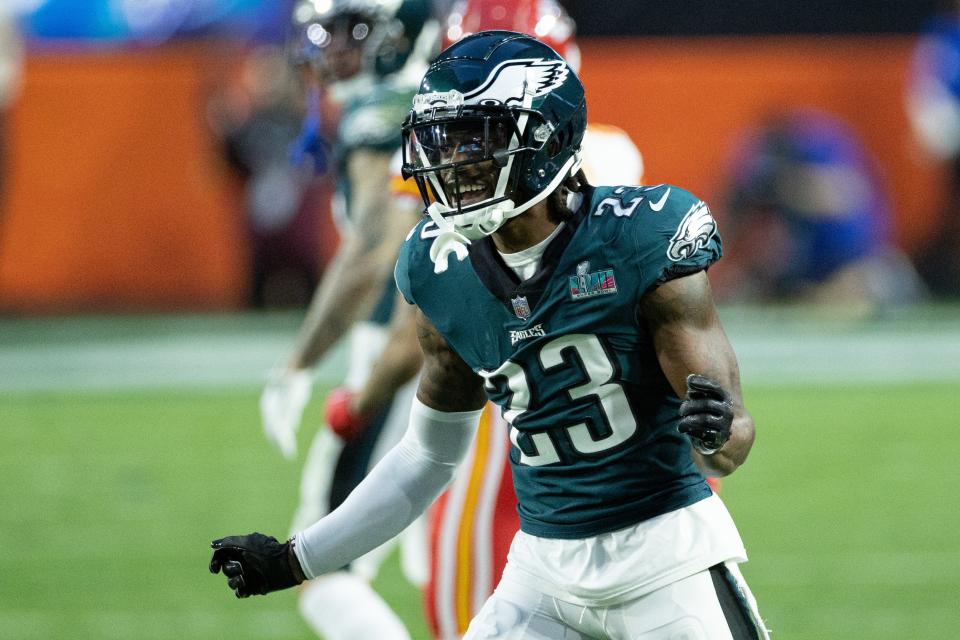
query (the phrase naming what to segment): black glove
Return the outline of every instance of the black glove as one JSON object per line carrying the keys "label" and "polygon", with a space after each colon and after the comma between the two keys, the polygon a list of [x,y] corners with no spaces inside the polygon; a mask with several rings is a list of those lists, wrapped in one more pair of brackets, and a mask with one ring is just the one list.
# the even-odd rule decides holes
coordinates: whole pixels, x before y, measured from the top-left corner
{"label": "black glove", "polygon": [[681,419],[678,426],[679,431],[686,434],[690,437],[695,448],[702,454],[709,455],[722,448],[729,438],[733,416],[733,408],[729,395],[716,381],[700,375],[692,374],[686,378],[687,394],[679,409]]}
{"label": "black glove", "polygon": [[214,550],[209,566],[210,573],[218,573],[222,570],[227,579],[227,583],[239,599],[255,595],[262,595],[294,586],[303,582],[305,578],[298,562],[292,551],[290,542],[280,543],[274,538],[257,533],[242,536],[231,536],[212,541],[211,546]]}

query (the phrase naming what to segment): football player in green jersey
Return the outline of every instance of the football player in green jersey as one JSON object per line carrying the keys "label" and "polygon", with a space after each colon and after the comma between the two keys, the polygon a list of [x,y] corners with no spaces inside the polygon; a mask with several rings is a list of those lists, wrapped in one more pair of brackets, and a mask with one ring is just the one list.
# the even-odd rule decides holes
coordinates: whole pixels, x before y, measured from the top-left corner
{"label": "football player in green jersey", "polygon": [[[316,83],[340,112],[332,147],[337,179],[334,207],[342,240],[315,294],[292,353],[272,375],[260,401],[263,425],[268,438],[290,459],[296,455],[296,433],[311,390],[313,367],[335,342],[351,331],[346,385],[359,386],[384,343],[391,306],[396,294],[392,274],[399,244],[420,213],[415,206],[397,207],[387,188],[393,174],[391,160],[401,146],[400,127],[429,59],[437,52],[438,26],[431,16],[430,0],[302,0],[294,7],[292,52],[308,83]],[[304,461],[299,505],[291,527],[295,531],[306,527],[340,504],[379,456],[391,448],[404,432],[413,385],[398,394],[397,409],[385,409],[372,419],[363,433],[318,429]],[[369,585],[390,547],[383,547],[306,586],[300,593],[300,611],[309,625],[327,640],[362,638],[402,640],[410,636],[401,622]],[[423,535],[407,536],[404,559],[408,577],[420,583],[426,577]]]}
{"label": "football player in green jersey", "polygon": [[510,426],[511,460],[521,523],[499,586],[471,624],[465,638],[692,639],[767,638],[767,632],[737,565],[747,557],[730,515],[703,477],[729,475],[745,461],[754,440],[754,425],[742,402],[736,358],[716,314],[705,270],[722,255],[717,226],[704,203],[678,187],[590,186],[578,169],[586,115],[583,86],[561,57],[533,38],[515,32],[481,32],[450,47],[428,68],[405,126],[405,169],[419,184],[429,215],[408,234],[394,273],[401,293],[416,309],[424,366],[405,436],[338,509],[284,543],[256,534],[215,540],[211,571],[223,571],[239,597],[265,593],[325,574],[395,534],[421,513],[445,486],[468,447],[485,397],[500,405]]}

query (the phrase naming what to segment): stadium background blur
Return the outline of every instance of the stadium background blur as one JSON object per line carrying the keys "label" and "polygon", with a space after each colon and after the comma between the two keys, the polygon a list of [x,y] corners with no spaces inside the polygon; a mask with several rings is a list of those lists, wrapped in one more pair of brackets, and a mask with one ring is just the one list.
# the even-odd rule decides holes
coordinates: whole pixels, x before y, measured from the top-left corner
{"label": "stadium background blur", "polygon": [[[261,170],[236,153],[236,133],[252,113],[290,97],[274,65],[286,35],[291,2],[263,0],[16,0],[3,4],[22,34],[22,67],[13,31],[0,30],[0,71],[13,70],[0,98],[3,170],[0,177],[0,447],[0,638],[309,638],[288,594],[239,603],[205,572],[208,539],[227,531],[265,527],[281,536],[296,495],[296,470],[272,451],[261,435],[256,401],[266,372],[291,341],[302,314],[301,299],[337,239],[325,209],[326,182],[294,172],[256,196],[251,177]],[[722,306],[722,314],[741,361],[746,400],[758,423],[758,443],[747,465],[724,485],[724,497],[739,525],[753,560],[744,569],[776,638],[951,638],[959,627],[960,512],[956,508],[956,429],[960,424],[960,309],[949,300],[852,312],[842,299],[829,306],[752,303]],[[646,181],[680,184],[712,202],[723,227],[727,155],[738,133],[778,109],[814,107],[846,120],[872,155],[890,193],[894,242],[912,257],[947,227],[950,169],[923,154],[912,134],[904,105],[912,54],[936,2],[619,2],[594,0],[564,3],[577,22],[591,119],[621,126],[645,154]],[[427,638],[418,596],[392,564],[377,581],[418,638]],[[256,297],[258,258],[306,252],[317,258],[304,272],[290,271]],[[272,214],[309,237],[306,247],[269,239]],[[338,350],[319,369],[321,387],[338,384],[344,355]],[[285,186],[301,196],[282,213],[257,209]],[[269,120],[286,138],[296,117],[288,113]],[[320,389],[307,412],[319,421]]]}

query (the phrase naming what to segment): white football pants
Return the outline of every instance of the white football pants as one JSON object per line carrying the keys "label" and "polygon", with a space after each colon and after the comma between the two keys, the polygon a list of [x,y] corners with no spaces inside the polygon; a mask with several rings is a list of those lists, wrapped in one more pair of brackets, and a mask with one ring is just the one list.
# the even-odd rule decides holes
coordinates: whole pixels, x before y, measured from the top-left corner
{"label": "white football pants", "polygon": [[658,590],[612,606],[586,607],[561,600],[514,582],[502,581],[470,625],[463,640],[767,640],[768,636],[753,598],[735,563],[725,563],[680,580]]}

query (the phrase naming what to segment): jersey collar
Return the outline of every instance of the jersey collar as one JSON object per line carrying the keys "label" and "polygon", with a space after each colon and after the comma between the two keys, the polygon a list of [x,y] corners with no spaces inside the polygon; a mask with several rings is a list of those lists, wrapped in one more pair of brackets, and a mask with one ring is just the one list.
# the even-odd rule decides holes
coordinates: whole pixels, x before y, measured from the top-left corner
{"label": "jersey collar", "polygon": [[473,243],[470,247],[469,257],[474,270],[483,285],[512,313],[513,309],[511,299],[520,296],[525,296],[532,310],[536,308],[560,261],[562,255],[573,238],[591,199],[591,187],[583,195],[583,200],[579,208],[545,249],[538,268],[534,275],[525,281],[521,281],[514,271],[504,263],[491,238],[487,237]]}

